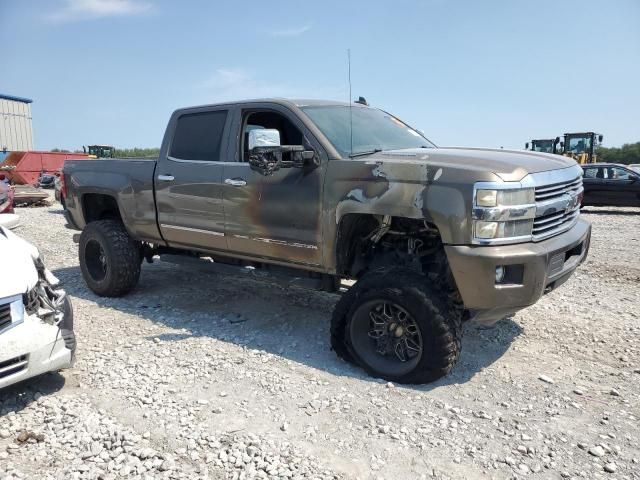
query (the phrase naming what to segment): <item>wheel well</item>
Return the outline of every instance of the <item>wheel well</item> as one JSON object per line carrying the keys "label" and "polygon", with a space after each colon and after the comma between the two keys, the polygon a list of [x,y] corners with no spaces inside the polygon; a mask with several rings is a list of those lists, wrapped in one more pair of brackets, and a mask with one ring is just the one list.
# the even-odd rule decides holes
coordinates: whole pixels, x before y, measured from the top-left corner
{"label": "wheel well", "polygon": [[378,267],[403,265],[414,269],[421,273],[433,273],[433,263],[447,263],[440,234],[437,228],[425,220],[396,217],[383,215],[349,214],[342,218],[338,230],[336,254],[337,270],[339,275],[359,278],[364,272]]}
{"label": "wheel well", "polygon": [[117,219],[122,220],[117,202],[113,196],[102,194],[85,194],[82,198],[82,205],[85,223],[89,223],[97,220],[108,219]]}
{"label": "wheel well", "polygon": [[358,279],[368,272],[398,267],[410,269],[425,276],[430,282],[450,294],[457,308],[464,308],[450,268],[439,231],[436,226],[425,220],[397,217],[386,215],[348,214],[342,218],[338,229],[336,250],[337,276]]}

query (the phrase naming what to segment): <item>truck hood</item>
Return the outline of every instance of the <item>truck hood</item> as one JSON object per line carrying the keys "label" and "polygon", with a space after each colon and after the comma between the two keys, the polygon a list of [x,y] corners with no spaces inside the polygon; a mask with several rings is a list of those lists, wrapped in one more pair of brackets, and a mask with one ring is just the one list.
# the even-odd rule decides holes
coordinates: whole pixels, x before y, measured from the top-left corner
{"label": "truck hood", "polygon": [[0,299],[11,296],[25,293],[34,287],[38,281],[38,272],[33,261],[39,257],[39,251],[31,244],[14,234],[4,227],[0,227]]}
{"label": "truck hood", "polygon": [[403,158],[423,161],[427,164],[445,166],[453,166],[491,172],[497,175],[504,181],[520,181],[528,174],[571,167],[577,165],[574,160],[564,156],[529,151],[496,149],[447,147],[443,148],[390,150],[363,157],[363,160],[399,160]]}

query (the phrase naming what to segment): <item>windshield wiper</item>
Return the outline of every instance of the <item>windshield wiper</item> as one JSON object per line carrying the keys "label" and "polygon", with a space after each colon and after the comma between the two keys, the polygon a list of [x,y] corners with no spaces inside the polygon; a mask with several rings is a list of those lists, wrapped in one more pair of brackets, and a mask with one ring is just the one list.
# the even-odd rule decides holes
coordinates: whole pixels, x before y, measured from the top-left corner
{"label": "windshield wiper", "polygon": [[368,151],[364,151],[350,154],[349,157],[352,158],[363,156],[371,155],[377,153],[382,152],[382,149],[378,148]]}

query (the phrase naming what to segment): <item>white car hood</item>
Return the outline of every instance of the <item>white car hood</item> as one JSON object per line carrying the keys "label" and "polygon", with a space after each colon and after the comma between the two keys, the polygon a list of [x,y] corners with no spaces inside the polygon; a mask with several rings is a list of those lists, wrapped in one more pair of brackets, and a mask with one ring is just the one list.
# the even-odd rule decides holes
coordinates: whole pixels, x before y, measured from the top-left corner
{"label": "white car hood", "polygon": [[38,273],[33,261],[39,257],[39,253],[36,247],[14,234],[6,228],[0,227],[0,298],[2,298],[25,293],[37,285],[38,279]]}

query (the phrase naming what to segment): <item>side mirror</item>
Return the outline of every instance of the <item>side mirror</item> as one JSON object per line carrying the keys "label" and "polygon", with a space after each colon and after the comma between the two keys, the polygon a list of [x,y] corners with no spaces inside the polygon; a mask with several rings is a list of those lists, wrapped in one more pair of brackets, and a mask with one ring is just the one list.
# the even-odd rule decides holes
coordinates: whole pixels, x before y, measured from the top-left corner
{"label": "side mirror", "polygon": [[248,138],[248,150],[251,151],[257,147],[275,147],[280,146],[280,132],[276,129],[255,129],[249,131]]}
{"label": "side mirror", "polygon": [[554,141],[554,145],[558,145],[556,144],[560,143],[560,137],[556,137]]}
{"label": "side mirror", "polygon": [[525,150],[529,150],[529,143],[527,143],[529,142],[525,143]]}
{"label": "side mirror", "polygon": [[599,143],[602,143],[603,141],[603,136],[601,133],[599,136],[598,134],[598,139]]}
{"label": "side mirror", "polygon": [[249,162],[250,168],[258,172],[263,175],[267,176],[282,168],[292,168],[290,167],[302,168],[308,165],[319,166],[319,160],[314,150],[305,150],[304,145],[281,145],[279,131],[274,129],[257,129],[250,131],[248,136]]}

